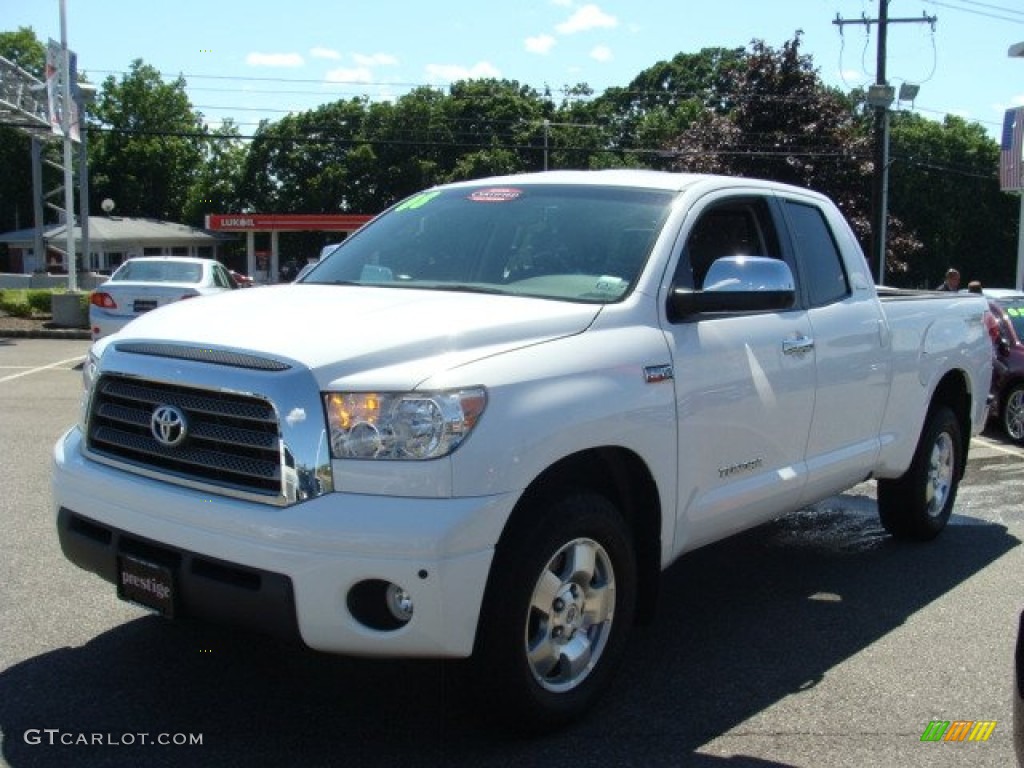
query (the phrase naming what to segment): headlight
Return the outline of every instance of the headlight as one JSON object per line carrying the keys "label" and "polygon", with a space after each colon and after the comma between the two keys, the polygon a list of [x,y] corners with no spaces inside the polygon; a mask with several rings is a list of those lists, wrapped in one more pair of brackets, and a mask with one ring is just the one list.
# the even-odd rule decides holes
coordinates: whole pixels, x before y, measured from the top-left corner
{"label": "headlight", "polygon": [[93,348],[90,348],[86,358],[82,366],[82,379],[83,389],[88,395],[94,381],[99,362],[99,357]]}
{"label": "headlight", "polygon": [[467,437],[477,422],[486,405],[486,393],[482,387],[464,390],[428,393],[325,393],[324,399],[329,428],[331,449],[334,458],[413,460],[432,459],[448,455]]}
{"label": "headlight", "polygon": [[82,380],[83,390],[80,404],[79,425],[84,434],[86,423],[88,406],[99,365],[99,354],[96,349],[94,344],[89,350],[86,358],[82,366]]}

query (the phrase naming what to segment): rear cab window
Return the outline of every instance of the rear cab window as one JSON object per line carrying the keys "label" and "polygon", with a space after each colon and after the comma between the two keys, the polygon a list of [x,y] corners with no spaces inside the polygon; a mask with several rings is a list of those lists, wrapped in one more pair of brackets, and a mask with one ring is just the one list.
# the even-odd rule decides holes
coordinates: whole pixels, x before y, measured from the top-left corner
{"label": "rear cab window", "polygon": [[807,295],[810,307],[819,307],[838,302],[851,295],[850,284],[842,258],[834,236],[823,212],[815,205],[787,199],[782,202],[794,248],[801,282]]}

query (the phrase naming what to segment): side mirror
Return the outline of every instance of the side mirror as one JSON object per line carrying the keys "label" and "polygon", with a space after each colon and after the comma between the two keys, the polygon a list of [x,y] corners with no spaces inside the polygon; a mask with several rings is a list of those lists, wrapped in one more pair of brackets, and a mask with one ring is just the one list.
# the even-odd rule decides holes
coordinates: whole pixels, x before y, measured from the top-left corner
{"label": "side mirror", "polygon": [[790,308],[795,302],[795,283],[789,266],[781,260],[755,256],[729,256],[715,260],[707,273],[702,290],[675,289],[669,297],[667,309],[669,320],[674,322],[699,313],[714,313],[776,311]]}

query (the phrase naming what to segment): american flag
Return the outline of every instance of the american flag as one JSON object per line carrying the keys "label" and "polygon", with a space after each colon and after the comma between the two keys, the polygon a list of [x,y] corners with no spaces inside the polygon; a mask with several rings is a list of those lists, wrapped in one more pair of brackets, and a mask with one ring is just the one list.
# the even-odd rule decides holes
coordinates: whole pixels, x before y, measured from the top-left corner
{"label": "american flag", "polygon": [[1019,191],[1024,187],[1022,154],[1024,154],[1024,107],[1014,108],[1005,111],[1001,137],[999,170],[1000,180],[1000,187],[1002,191]]}

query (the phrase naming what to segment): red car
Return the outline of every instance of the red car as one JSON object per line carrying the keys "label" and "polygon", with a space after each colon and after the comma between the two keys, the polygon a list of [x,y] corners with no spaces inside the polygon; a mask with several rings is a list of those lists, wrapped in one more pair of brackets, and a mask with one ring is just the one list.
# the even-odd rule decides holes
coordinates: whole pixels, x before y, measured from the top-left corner
{"label": "red car", "polygon": [[995,346],[993,377],[991,392],[994,398],[991,416],[997,420],[1010,439],[1019,444],[1024,444],[1024,341],[1024,292],[985,290],[985,294],[988,299],[993,322],[989,329]]}
{"label": "red car", "polygon": [[228,269],[229,273],[237,284],[239,288],[253,287],[255,283],[253,278],[247,275],[238,272],[234,270]]}

